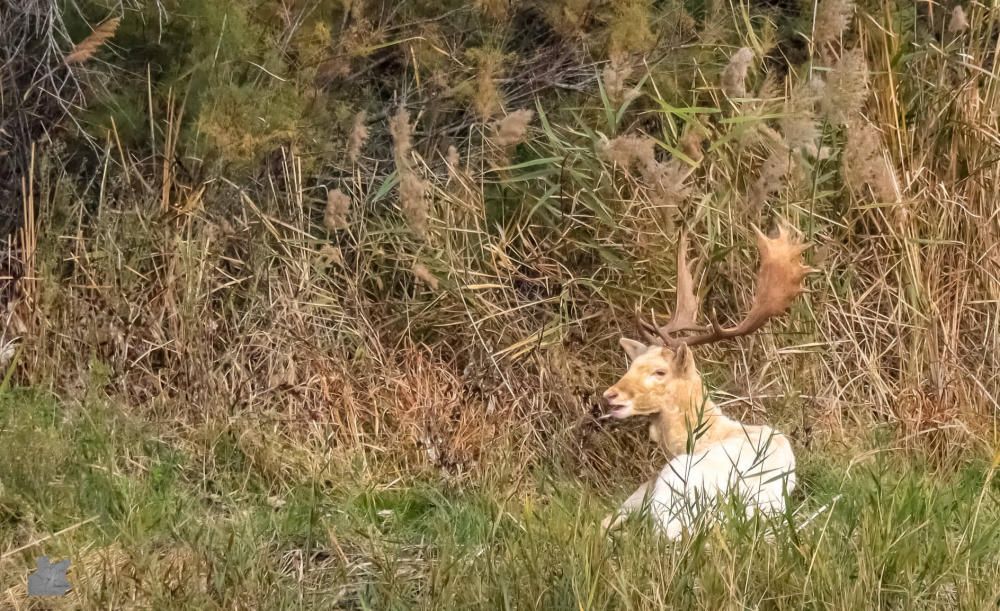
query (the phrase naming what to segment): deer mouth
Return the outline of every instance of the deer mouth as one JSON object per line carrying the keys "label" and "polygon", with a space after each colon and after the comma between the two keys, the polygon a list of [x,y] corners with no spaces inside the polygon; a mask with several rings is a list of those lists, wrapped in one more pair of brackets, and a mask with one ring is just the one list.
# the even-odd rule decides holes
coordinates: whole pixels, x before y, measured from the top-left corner
{"label": "deer mouth", "polygon": [[629,417],[632,413],[632,409],[630,405],[626,404],[622,404],[614,405],[613,403],[611,411],[607,415],[607,417],[618,419],[624,419]]}

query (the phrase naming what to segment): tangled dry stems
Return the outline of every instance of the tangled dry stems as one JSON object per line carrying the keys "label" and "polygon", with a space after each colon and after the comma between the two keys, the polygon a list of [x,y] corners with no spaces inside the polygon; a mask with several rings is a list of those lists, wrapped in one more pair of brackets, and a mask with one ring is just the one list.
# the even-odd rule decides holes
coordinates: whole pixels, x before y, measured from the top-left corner
{"label": "tangled dry stems", "polygon": [[[431,135],[416,136],[408,108],[392,105],[377,119],[355,114],[346,150],[357,171],[323,205],[294,150],[280,149],[265,186],[190,179],[182,172],[155,174],[112,141],[104,160],[127,165],[101,187],[73,184],[56,157],[38,161],[36,193],[65,214],[41,216],[38,314],[18,370],[19,379],[71,392],[96,386],[140,410],[179,421],[220,418],[243,420],[247,429],[274,429],[307,446],[369,452],[407,467],[465,474],[489,464],[529,465],[556,457],[600,472],[620,468],[618,441],[593,422],[597,394],[621,367],[613,339],[630,331],[628,306],[638,295],[643,310],[664,309],[675,223],[682,222],[716,248],[699,256],[725,259],[711,279],[711,301],[722,318],[743,310],[751,286],[745,220],[764,221],[778,209],[819,244],[814,264],[825,269],[806,304],[793,310],[779,339],[767,336],[703,355],[736,416],[765,409],[801,443],[811,435],[842,436],[857,424],[885,418],[901,422],[914,444],[934,434],[945,449],[959,436],[984,442],[1000,390],[997,371],[998,229],[992,194],[997,181],[989,117],[997,96],[973,70],[956,74],[947,55],[916,58],[912,74],[947,74],[939,86],[903,80],[925,96],[909,136],[883,101],[901,95],[883,79],[886,38],[869,36],[776,101],[778,120],[749,113],[718,122],[709,114],[687,124],[656,110],[658,102],[689,103],[646,86],[642,93],[652,105],[624,115],[606,142],[586,137],[598,119],[557,114],[558,104],[545,105],[548,124],[526,131],[531,111],[510,113],[517,120],[430,153]],[[472,105],[483,119],[499,111],[498,99],[521,99],[541,82],[520,91],[488,57],[478,57],[485,97]],[[728,97],[770,97],[746,90],[754,55],[742,47],[712,80]],[[485,163],[491,135],[507,145],[517,142],[534,165],[504,174]],[[596,76],[573,83],[585,104],[600,113]],[[153,120],[168,134],[183,117],[159,113]],[[652,72],[683,78],[683,68],[651,64]],[[734,145],[749,124],[758,136],[744,148]],[[153,212],[165,192],[170,216]],[[629,77],[604,74],[617,90]],[[696,164],[665,150],[652,134]],[[398,194],[398,213],[382,204]],[[984,49],[964,50],[982,63]]]}

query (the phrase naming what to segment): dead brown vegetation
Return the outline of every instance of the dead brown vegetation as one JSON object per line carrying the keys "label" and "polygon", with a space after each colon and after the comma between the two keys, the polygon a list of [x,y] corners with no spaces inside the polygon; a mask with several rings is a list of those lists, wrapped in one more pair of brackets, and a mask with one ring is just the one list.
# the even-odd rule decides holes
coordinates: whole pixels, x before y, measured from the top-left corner
{"label": "dead brown vegetation", "polygon": [[[593,419],[598,392],[621,368],[614,341],[637,301],[644,312],[660,308],[674,264],[662,262],[681,223],[699,240],[698,259],[715,261],[713,283],[731,290],[706,302],[724,325],[736,320],[751,300],[752,236],[739,227],[785,215],[818,246],[809,263],[825,269],[782,326],[738,347],[707,350],[706,368],[730,397],[729,412],[757,417],[763,410],[799,444],[814,436],[843,437],[884,419],[921,432],[940,427],[968,443],[989,443],[1000,387],[997,358],[1000,237],[995,202],[995,64],[990,46],[976,36],[984,11],[970,7],[962,37],[913,57],[900,52],[904,32],[885,37],[869,20],[856,19],[847,34],[840,22],[850,4],[824,5],[832,32],[808,67],[792,66],[783,92],[768,63],[715,14],[698,23],[698,45],[641,39],[645,62],[620,60],[602,77],[611,94],[606,105],[599,92],[602,69],[556,30],[535,56],[510,58],[491,47],[432,49],[463,81],[450,88],[429,85],[422,64],[405,75],[410,99],[375,100],[370,116],[342,108],[346,129],[321,141],[337,155],[310,158],[306,137],[284,137],[286,123],[274,122],[256,175],[238,180],[183,149],[180,135],[200,125],[177,101],[152,105],[148,126],[157,138],[145,149],[126,144],[113,129],[86,170],[71,167],[58,148],[48,148],[19,173],[18,201],[34,201],[20,260],[32,261],[28,294],[18,302],[24,341],[14,380],[73,393],[95,388],[155,419],[179,423],[232,420],[276,431],[304,447],[325,444],[398,462],[401,466],[470,474],[485,463],[521,467],[555,459],[611,471],[615,444]],[[566,1],[558,7],[567,29],[636,19],[637,2],[614,14],[591,15]],[[358,64],[411,69],[414,55],[400,46],[355,48]],[[468,106],[451,114],[441,108],[442,90]],[[526,108],[536,100],[543,112],[516,111],[494,124],[504,108]],[[609,46],[628,46],[620,28],[603,39]],[[509,163],[494,164],[496,144],[510,149]],[[733,51],[720,60],[715,42],[722,37]],[[297,100],[307,109],[315,89]],[[726,109],[726,96],[746,100]],[[906,70],[888,62],[906,56]]]}

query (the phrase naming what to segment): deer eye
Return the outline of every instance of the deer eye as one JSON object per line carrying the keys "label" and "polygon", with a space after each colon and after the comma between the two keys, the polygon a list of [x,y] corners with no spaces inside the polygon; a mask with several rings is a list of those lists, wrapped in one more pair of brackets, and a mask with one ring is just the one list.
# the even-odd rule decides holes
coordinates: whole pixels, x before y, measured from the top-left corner
{"label": "deer eye", "polygon": [[654,371],[654,375],[658,377],[664,377],[667,375],[667,371],[662,369]]}

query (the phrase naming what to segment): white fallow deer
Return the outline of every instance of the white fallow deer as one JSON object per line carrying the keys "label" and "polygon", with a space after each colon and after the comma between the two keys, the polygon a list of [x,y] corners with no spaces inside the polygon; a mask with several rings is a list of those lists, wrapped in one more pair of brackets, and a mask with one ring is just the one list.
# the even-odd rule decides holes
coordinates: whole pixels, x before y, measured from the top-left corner
{"label": "white fallow deer", "polygon": [[651,417],[650,435],[672,458],[655,479],[642,485],[602,525],[606,531],[617,526],[631,513],[648,506],[661,533],[671,540],[676,539],[700,517],[715,515],[704,506],[726,497],[739,499],[749,517],[758,511],[768,516],[782,513],[785,507],[785,497],[795,486],[795,458],[788,438],[769,427],[745,424],[726,417],[705,392],[690,348],[751,333],[762,327],[770,318],[783,314],[802,291],[805,275],[817,271],[802,264],[800,256],[808,246],[799,243],[780,222],[776,237],[768,237],[755,227],[760,258],[756,290],[748,315],[734,327],[723,328],[713,320],[707,327],[696,324],[698,306],[691,273],[686,262],[686,240],[682,234],[678,247],[676,304],[670,321],[664,326],[639,322],[649,344],[625,338],[619,341],[632,362],[624,376],[604,393],[604,400],[611,409],[608,416],[619,419],[640,415]]}

